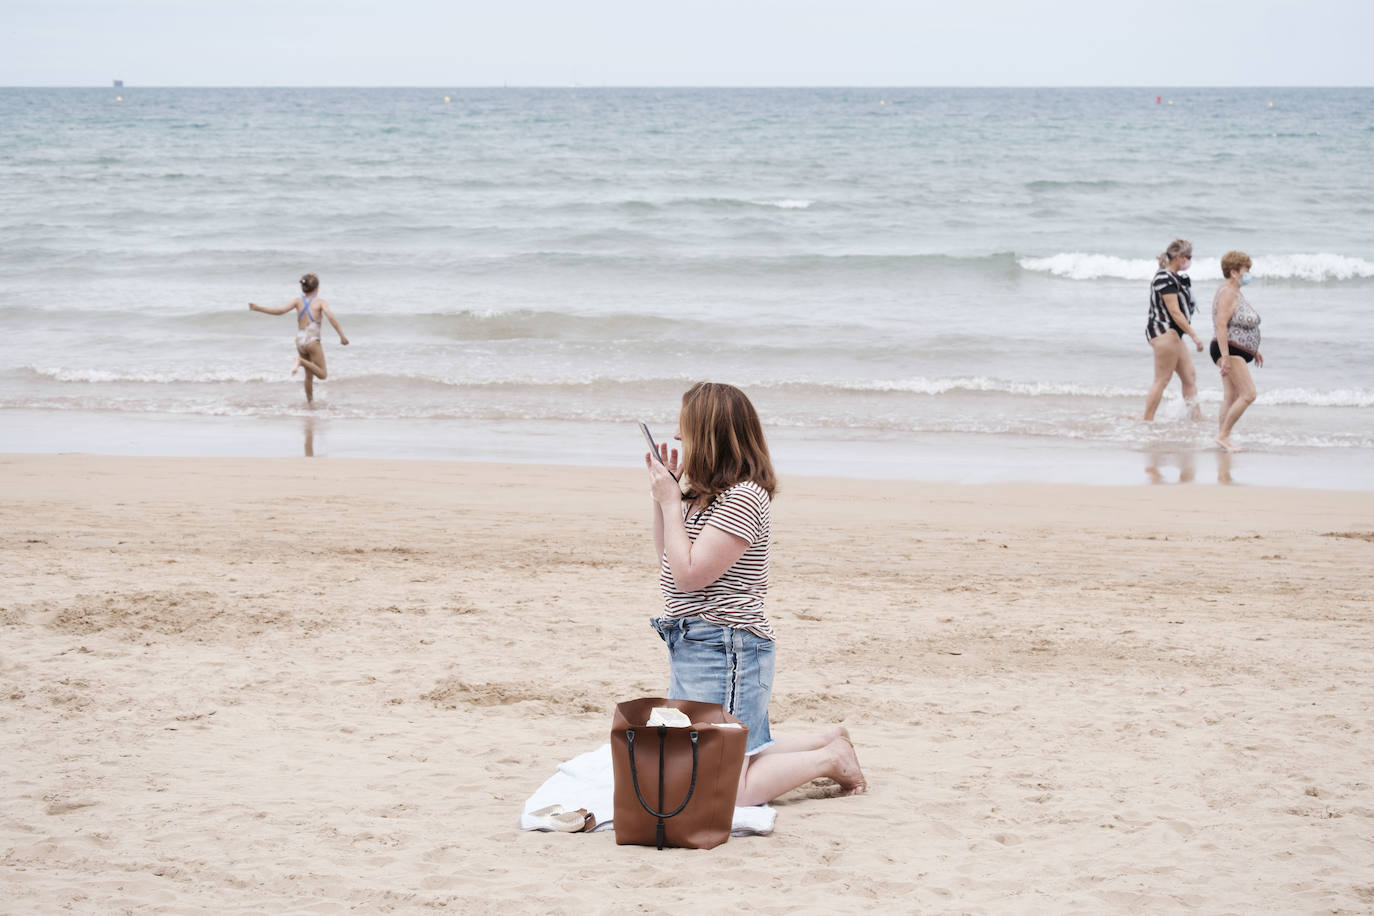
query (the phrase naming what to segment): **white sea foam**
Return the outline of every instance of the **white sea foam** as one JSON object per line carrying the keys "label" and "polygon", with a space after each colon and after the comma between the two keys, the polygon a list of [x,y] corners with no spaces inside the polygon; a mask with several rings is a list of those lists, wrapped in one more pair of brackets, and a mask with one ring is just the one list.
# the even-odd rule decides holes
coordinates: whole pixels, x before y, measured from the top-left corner
{"label": "white sea foam", "polygon": [[1299,279],[1311,282],[1359,279],[1374,277],[1374,263],[1362,259],[1327,253],[1266,256],[1256,256],[1253,271],[1257,278]]}
{"label": "white sea foam", "polygon": [[[1358,258],[1329,253],[1300,254],[1254,255],[1252,272],[1257,279],[1286,279],[1316,282],[1339,281],[1374,277],[1374,263]],[[1072,280],[1121,279],[1146,281],[1159,269],[1156,259],[1128,259],[1110,255],[1079,252],[1068,252],[1041,258],[1023,257],[1017,261],[1024,270],[1047,273]],[[1198,258],[1190,267],[1190,276],[1202,280],[1220,280],[1220,258]]]}
{"label": "white sea foam", "polygon": [[815,201],[803,199],[779,199],[775,200],[758,200],[750,202],[760,206],[770,206],[782,209],[806,209],[812,206]]}
{"label": "white sea foam", "polygon": [[[795,390],[808,399],[827,397],[834,393],[886,393],[931,396],[966,393],[1036,398],[1144,399],[1147,388],[1055,382],[1021,382],[982,376],[880,379],[737,378],[746,388]],[[365,387],[379,381],[407,384],[425,384],[457,388],[526,388],[545,392],[561,389],[607,388],[687,385],[691,380],[686,376],[626,373],[608,374],[589,369],[581,372],[541,373],[504,372],[465,376],[407,373],[355,376],[343,379],[341,384]],[[115,370],[33,367],[28,370],[40,378],[69,383],[126,383],[160,385],[186,384],[298,382],[284,372],[206,370],[190,371],[167,368],[156,370]],[[1292,387],[1260,392],[1258,403],[1262,405],[1352,408],[1374,408],[1374,389],[1350,388],[1326,390]],[[1205,388],[1198,397],[1204,402],[1220,400],[1220,391]]]}
{"label": "white sea foam", "polygon": [[30,371],[40,377],[62,382],[87,383],[132,383],[157,384],[275,382],[287,377],[285,372],[272,373],[249,371],[222,371],[178,372],[166,370],[141,370],[129,371],[43,367],[30,367]]}
{"label": "white sea foam", "polygon": [[[919,377],[893,380],[835,381],[829,387],[852,391],[897,392],[937,396],[953,392],[1004,394],[1026,397],[1122,398],[1144,398],[1147,393],[1146,387],[1133,388],[1045,382],[1015,382],[979,376],[973,377],[928,379]],[[1256,402],[1262,405],[1365,408],[1374,406],[1374,390],[1349,388],[1332,390],[1312,390],[1301,388],[1286,388],[1260,393]],[[1209,388],[1199,392],[1199,401],[1220,403],[1221,391]]]}
{"label": "white sea foam", "polygon": [[1079,396],[1113,398],[1143,396],[1145,391],[1108,386],[1087,386],[1068,383],[1019,383],[979,376],[975,377],[929,378],[917,377],[901,379],[857,380],[837,380],[831,383],[832,387],[853,391],[900,392],[928,395],[939,395],[959,391],[1013,394],[1033,397],[1044,396]]}
{"label": "white sea foam", "polygon": [[1158,268],[1155,260],[1139,259],[1126,259],[1109,255],[1074,252],[1039,258],[1021,257],[1017,262],[1023,269],[1034,272],[1043,272],[1070,279],[1079,280],[1109,278],[1148,280]]}
{"label": "white sea foam", "polygon": [[1327,407],[1374,407],[1374,391],[1359,389],[1341,389],[1330,391],[1310,391],[1300,388],[1287,388],[1266,392],[1261,391],[1257,398],[1259,404],[1312,406]]}

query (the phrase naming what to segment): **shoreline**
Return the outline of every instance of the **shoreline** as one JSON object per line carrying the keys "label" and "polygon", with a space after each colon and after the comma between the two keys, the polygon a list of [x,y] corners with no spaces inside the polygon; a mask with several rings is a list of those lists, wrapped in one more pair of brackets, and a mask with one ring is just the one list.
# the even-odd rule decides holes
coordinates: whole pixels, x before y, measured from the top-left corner
{"label": "shoreline", "polygon": [[604,742],[614,702],[663,690],[667,661],[647,622],[659,605],[642,470],[388,460],[184,459],[12,455],[0,457],[0,640],[0,754],[16,775],[0,787],[5,896],[21,909],[243,912],[454,907],[473,913],[685,910],[705,883],[723,896],[753,900],[766,872],[771,907],[859,915],[879,904],[906,910],[1117,912],[1179,908],[1358,912],[1369,905],[1374,795],[1365,771],[1374,702],[1373,494],[1290,489],[928,483],[788,477],[774,508],[774,562],[768,602],[781,653],[770,716],[779,735],[844,721],[873,790],[847,799],[821,781],[783,796],[772,836],[731,839],[722,855],[615,846],[613,836],[520,833],[519,807],[560,762]]}
{"label": "shoreline", "polygon": [[[1244,451],[1233,456],[1196,442],[1196,429],[1179,421],[1160,420],[1155,443],[1130,446],[1066,438],[781,427],[767,430],[774,459],[780,475],[859,480],[892,480],[970,484],[1053,483],[1123,486],[1167,484],[1234,485],[1323,490],[1374,491],[1374,466],[1363,449],[1297,449]],[[387,420],[330,417],[326,411],[307,417],[207,417],[9,409],[2,414],[10,434],[0,454],[67,454],[211,458],[265,457],[476,462],[492,464],[555,464],[568,467],[637,468],[641,452],[633,424],[577,421]],[[671,418],[649,422],[656,431],[671,427]]]}

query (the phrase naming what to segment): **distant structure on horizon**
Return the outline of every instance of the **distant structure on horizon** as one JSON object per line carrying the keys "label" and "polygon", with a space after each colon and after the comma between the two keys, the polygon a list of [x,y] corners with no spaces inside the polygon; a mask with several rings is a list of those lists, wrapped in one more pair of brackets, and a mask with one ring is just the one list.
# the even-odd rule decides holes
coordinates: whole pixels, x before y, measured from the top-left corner
{"label": "distant structure on horizon", "polygon": [[124,86],[123,80],[118,78],[113,78],[113,88],[123,88]]}

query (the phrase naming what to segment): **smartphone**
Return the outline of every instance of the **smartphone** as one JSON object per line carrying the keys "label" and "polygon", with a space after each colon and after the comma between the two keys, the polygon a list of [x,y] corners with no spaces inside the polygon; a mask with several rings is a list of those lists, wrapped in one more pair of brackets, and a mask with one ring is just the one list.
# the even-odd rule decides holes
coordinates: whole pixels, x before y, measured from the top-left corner
{"label": "smartphone", "polygon": [[[640,421],[638,424],[651,452],[653,456],[661,465],[664,464],[660,450],[651,433],[646,423]],[[670,471],[670,475],[677,481],[678,476]]]}

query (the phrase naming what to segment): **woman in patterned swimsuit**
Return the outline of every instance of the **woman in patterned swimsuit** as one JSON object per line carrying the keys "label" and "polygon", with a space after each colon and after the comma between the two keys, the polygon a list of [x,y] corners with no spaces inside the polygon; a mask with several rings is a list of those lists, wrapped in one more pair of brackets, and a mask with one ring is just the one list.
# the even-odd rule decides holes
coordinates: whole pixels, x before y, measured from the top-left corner
{"label": "woman in patterned swimsuit", "polygon": [[762,606],[768,583],[771,536],[771,498],[776,482],[759,418],[747,396],[733,385],[700,382],[684,393],[677,436],[683,442],[683,460],[679,467],[677,450],[660,445],[660,462],[645,452],[651,490],[653,535],[665,603],[662,616],[651,621],[669,650],[670,698],[718,703],[749,728],[745,762],[740,777],[736,804],[743,806],[761,805],[820,776],[835,780],[843,794],[861,793],[867,787],[846,729],[838,726],[807,736],[781,737],[770,734],[768,716],[775,657],[774,633]]}
{"label": "woman in patterned swimsuit", "polygon": [[1248,365],[1252,361],[1260,368],[1264,363],[1260,350],[1260,317],[1249,304],[1241,290],[1250,280],[1251,258],[1241,251],[1230,251],[1222,259],[1223,283],[1214,296],[1212,311],[1215,334],[1210,346],[1210,354],[1220,371],[1224,389],[1224,396],[1219,415],[1219,432],[1215,441],[1227,452],[1239,451],[1230,441],[1231,433],[1237,421],[1256,398],[1256,391]]}

